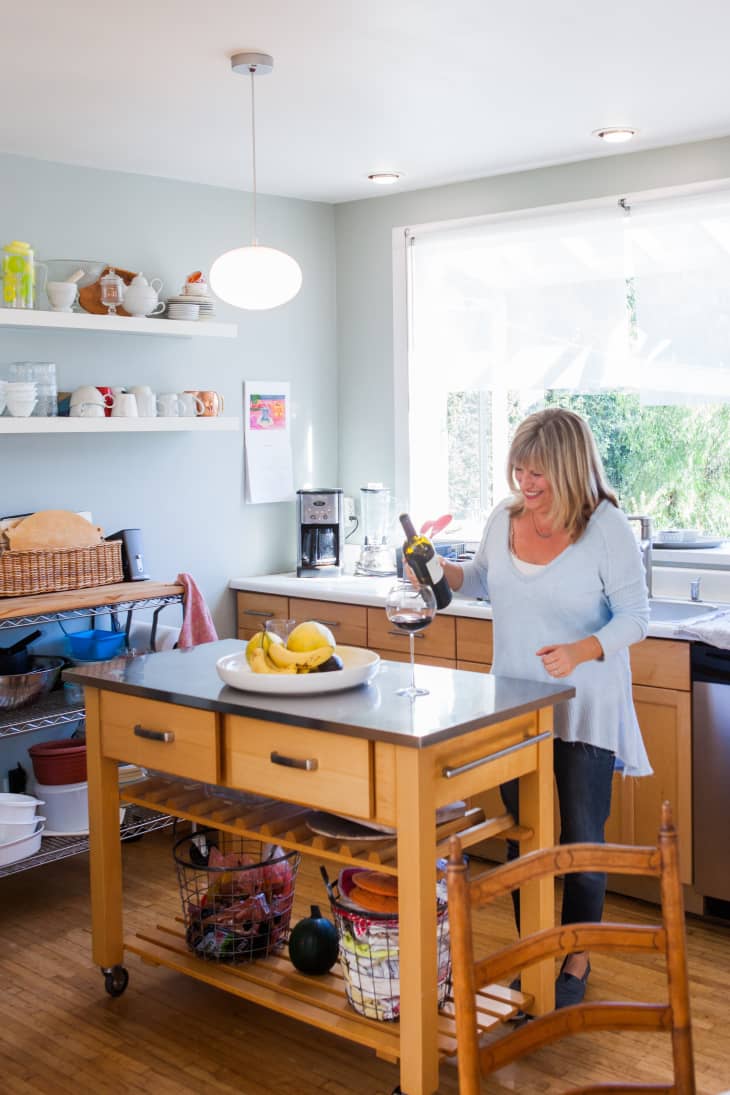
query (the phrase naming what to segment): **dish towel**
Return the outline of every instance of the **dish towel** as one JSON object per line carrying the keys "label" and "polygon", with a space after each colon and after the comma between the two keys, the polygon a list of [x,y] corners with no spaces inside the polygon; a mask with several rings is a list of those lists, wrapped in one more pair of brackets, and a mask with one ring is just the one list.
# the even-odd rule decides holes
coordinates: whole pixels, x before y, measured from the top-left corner
{"label": "dish towel", "polygon": [[181,649],[185,649],[204,643],[216,641],[218,636],[204,598],[195,581],[189,573],[182,573],[177,576],[177,584],[183,585],[183,623],[177,645]]}
{"label": "dish towel", "polygon": [[710,615],[685,621],[682,625],[675,629],[675,635],[700,641],[721,649],[730,649],[730,612],[726,607]]}

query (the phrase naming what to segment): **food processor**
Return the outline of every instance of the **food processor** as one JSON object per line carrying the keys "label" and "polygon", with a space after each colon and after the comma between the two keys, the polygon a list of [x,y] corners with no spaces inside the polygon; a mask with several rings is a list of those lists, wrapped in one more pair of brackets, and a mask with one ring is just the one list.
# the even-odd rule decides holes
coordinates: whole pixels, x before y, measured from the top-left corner
{"label": "food processor", "polygon": [[393,518],[390,489],[378,483],[370,483],[360,489],[360,521],[362,532],[362,544],[360,556],[355,568],[355,573],[360,575],[383,576],[396,574],[394,547],[388,545],[388,532]]}

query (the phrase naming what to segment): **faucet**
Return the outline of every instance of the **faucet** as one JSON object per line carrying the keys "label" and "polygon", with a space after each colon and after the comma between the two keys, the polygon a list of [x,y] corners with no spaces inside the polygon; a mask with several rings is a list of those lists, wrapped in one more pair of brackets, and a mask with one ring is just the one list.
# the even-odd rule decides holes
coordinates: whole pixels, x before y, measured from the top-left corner
{"label": "faucet", "polygon": [[652,567],[652,541],[653,537],[652,522],[650,517],[646,515],[627,515],[628,521],[636,521],[640,523],[639,538],[639,546],[642,560],[645,572],[648,595],[651,599],[653,592]]}
{"label": "faucet", "polygon": [[701,600],[701,594],[700,590],[701,582],[701,575],[691,580],[690,585],[690,601],[697,602]]}

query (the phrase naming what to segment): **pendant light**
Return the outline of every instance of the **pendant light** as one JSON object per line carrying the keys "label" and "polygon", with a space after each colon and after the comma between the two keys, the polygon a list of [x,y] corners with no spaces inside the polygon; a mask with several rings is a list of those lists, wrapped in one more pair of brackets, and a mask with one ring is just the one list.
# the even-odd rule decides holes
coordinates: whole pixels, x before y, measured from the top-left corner
{"label": "pendant light", "polygon": [[251,119],[253,187],[252,244],[226,251],[215,260],[210,270],[210,285],[214,293],[225,302],[242,309],[251,310],[266,310],[285,304],[298,293],[302,283],[302,271],[297,261],[283,251],[258,244],[256,225],[256,170],[254,77],[258,74],[269,74],[273,68],[273,58],[269,55],[257,52],[242,52],[231,56],[231,66],[234,73],[251,75]]}

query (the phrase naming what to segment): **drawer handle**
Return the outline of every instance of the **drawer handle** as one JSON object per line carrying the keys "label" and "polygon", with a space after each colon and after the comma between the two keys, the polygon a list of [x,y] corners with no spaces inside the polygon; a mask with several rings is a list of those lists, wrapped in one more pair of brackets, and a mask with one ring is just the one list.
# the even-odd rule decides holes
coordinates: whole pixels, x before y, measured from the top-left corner
{"label": "drawer handle", "polygon": [[276,751],[272,751],[270,755],[270,759],[273,764],[309,771],[316,771],[318,768],[318,760],[314,758],[300,759],[286,756],[281,754]]}
{"label": "drawer handle", "polygon": [[319,620],[320,623],[331,628],[337,628],[341,626],[341,621],[336,621],[321,619],[323,620]]}
{"label": "drawer handle", "polygon": [[149,729],[137,724],[134,728],[134,735],[141,738],[166,743],[174,742],[175,738],[175,731],[166,731]]}
{"label": "drawer handle", "polygon": [[243,615],[250,615],[267,619],[271,619],[274,618],[274,611],[270,610],[266,611],[247,609],[243,609]]}
{"label": "drawer handle", "polygon": [[504,749],[456,767],[443,767],[442,776],[446,779],[450,779],[524,748],[552,736],[552,731],[545,731],[540,734],[528,738]]}
{"label": "drawer handle", "polygon": [[[408,639],[408,634],[400,630],[392,629],[387,632],[387,633],[392,636],[398,637],[404,640]],[[421,632],[413,633],[414,639],[422,640],[426,638],[425,634]]]}

